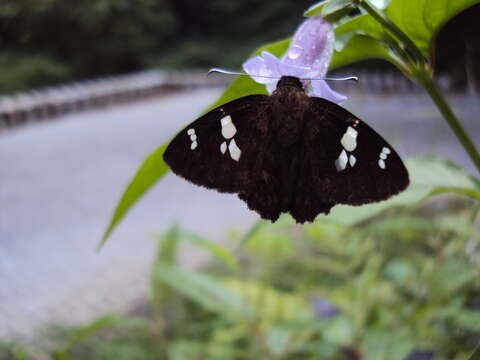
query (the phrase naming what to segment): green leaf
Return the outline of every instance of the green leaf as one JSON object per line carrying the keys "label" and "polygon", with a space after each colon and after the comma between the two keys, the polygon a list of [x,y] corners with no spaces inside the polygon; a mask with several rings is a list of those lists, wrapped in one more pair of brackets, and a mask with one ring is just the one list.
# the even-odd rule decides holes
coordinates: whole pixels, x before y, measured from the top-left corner
{"label": "green leaf", "polygon": [[409,329],[402,329],[397,327],[393,329],[379,329],[381,328],[368,329],[363,335],[361,350],[366,359],[373,360],[381,360],[385,359],[394,360],[404,360],[413,349],[415,344],[414,337]]}
{"label": "green leaf", "polygon": [[333,344],[346,346],[350,345],[354,337],[353,334],[352,324],[349,319],[344,316],[336,316],[329,321],[328,325],[324,331],[323,330],[323,335],[327,341]]}
{"label": "green leaf", "polygon": [[225,279],[223,285],[229,289],[242,296],[245,304],[250,306],[255,312],[255,319],[264,325],[269,325],[277,323],[280,321],[302,321],[311,320],[314,316],[309,305],[305,300],[304,296],[298,293],[290,293],[278,290],[269,285],[254,281],[248,281],[233,279]]}
{"label": "green leaf", "polygon": [[432,298],[437,299],[441,297],[448,297],[459,293],[461,288],[465,287],[479,279],[480,273],[480,269],[477,267],[470,264],[467,259],[460,257],[451,257],[439,266],[436,269],[428,283],[429,287],[429,293]]}
{"label": "green leaf", "polygon": [[159,265],[155,271],[155,276],[158,281],[161,281],[207,310],[232,318],[246,319],[251,318],[253,311],[245,302],[243,297],[222,284],[222,282],[208,275],[184,269],[179,267],[166,265]]}
{"label": "green leaf", "polygon": [[288,231],[294,223],[291,217],[284,215],[279,218],[274,224],[264,221],[260,222],[264,225],[257,228],[255,232],[249,232],[250,236],[246,245],[250,249],[256,254],[260,256],[263,256],[265,261],[270,260],[274,260],[278,258],[278,256],[286,256],[294,252],[294,245],[291,236],[289,236]]}
{"label": "green leaf", "polygon": [[93,336],[103,329],[116,326],[131,328],[132,327],[139,328],[137,327],[150,328],[150,322],[144,319],[133,317],[127,317],[116,315],[106,315],[97,319],[87,326],[74,330],[69,334],[67,343],[61,350],[57,350],[58,355],[66,352],[89,337]]}
{"label": "green leaf", "polygon": [[187,240],[188,240],[193,244],[197,246],[201,247],[205,249],[232,270],[236,272],[239,268],[239,264],[236,258],[228,251],[219,245],[196,234],[192,233],[185,232],[184,234]]}
{"label": "green leaf", "polygon": [[284,356],[288,354],[289,347],[291,344],[294,337],[298,333],[285,326],[276,326],[267,332],[265,342],[268,348],[274,359],[280,359]]}
{"label": "green leaf", "polygon": [[119,223],[137,201],[157,182],[170,170],[163,160],[163,154],[168,144],[168,143],[163,144],[147,157],[142,164],[126,189],[117,205],[109,224],[97,248],[98,251],[105,243],[112,232]]}
{"label": "green leaf", "polygon": [[328,1],[323,0],[311,6],[305,11],[303,15],[306,17],[311,17],[320,14],[323,8],[328,2]]}
{"label": "green leaf", "polygon": [[157,255],[154,261],[154,267],[158,264],[162,264],[175,265],[177,261],[177,255],[181,232],[178,225],[173,225],[161,236],[161,240],[158,248]]}
{"label": "green leaf", "polygon": [[373,304],[374,291],[378,283],[378,279],[383,259],[382,255],[378,254],[372,254],[369,258],[362,272],[355,280],[353,302],[354,300],[354,307],[352,313],[354,327],[355,331],[360,332],[365,328],[367,318],[370,312],[370,309]]}
{"label": "green leaf", "polygon": [[392,0],[387,7],[385,11],[388,18],[393,22],[408,36],[412,39],[423,54],[428,56],[433,46],[433,42],[436,35],[444,24],[462,11],[480,2],[479,0]]}
{"label": "green leaf", "polygon": [[480,311],[473,310],[461,309],[454,314],[451,319],[457,327],[464,329],[469,329],[476,332],[480,332]]}
{"label": "green leaf", "polygon": [[373,38],[378,40],[384,38],[384,31],[381,25],[371,16],[367,14],[363,14],[355,17],[349,20],[342,24],[335,27],[335,37],[350,33],[357,34],[367,35]]}
{"label": "green leaf", "polygon": [[334,53],[330,63],[329,70],[351,64],[360,61],[373,58],[378,58],[386,60],[398,66],[398,63],[395,57],[378,41],[370,37],[363,35],[353,35],[346,43],[340,52],[336,51]]}
{"label": "green leaf", "polygon": [[[438,158],[429,157],[406,159],[406,165],[410,175],[410,186],[402,193],[386,201],[358,207],[340,205],[333,208],[330,214],[326,219],[343,225],[352,225],[374,216],[387,209],[398,206],[408,206],[418,203],[430,195],[445,193],[455,193],[471,197],[480,200],[480,184],[478,179],[469,174],[459,167],[449,161]],[[318,219],[325,219],[323,216]]]}
{"label": "green leaf", "polygon": [[206,350],[206,346],[200,342],[189,341],[185,340],[181,340],[168,344],[168,359],[175,360],[187,360],[196,359],[200,356],[203,357]]}
{"label": "green leaf", "polygon": [[354,8],[351,0],[328,0],[322,8],[320,12],[321,17],[330,22],[334,22],[339,20],[350,13]]}
{"label": "green leaf", "polygon": [[164,302],[165,304],[172,296],[172,291],[162,282],[157,280],[156,273],[159,267],[166,265],[170,265],[171,266],[176,265],[178,249],[180,241],[180,230],[177,224],[167,230],[161,237],[160,244],[159,242],[157,253],[152,266],[152,270],[150,276],[150,295],[153,308],[157,313],[161,313]]}

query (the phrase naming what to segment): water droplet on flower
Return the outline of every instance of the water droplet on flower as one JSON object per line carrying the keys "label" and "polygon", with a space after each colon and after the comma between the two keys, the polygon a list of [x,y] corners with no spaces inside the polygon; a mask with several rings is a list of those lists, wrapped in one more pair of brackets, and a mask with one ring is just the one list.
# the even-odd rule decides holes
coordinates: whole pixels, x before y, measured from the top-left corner
{"label": "water droplet on flower", "polygon": [[287,55],[289,59],[295,59],[299,58],[302,52],[302,50],[298,45],[294,45],[289,48]]}

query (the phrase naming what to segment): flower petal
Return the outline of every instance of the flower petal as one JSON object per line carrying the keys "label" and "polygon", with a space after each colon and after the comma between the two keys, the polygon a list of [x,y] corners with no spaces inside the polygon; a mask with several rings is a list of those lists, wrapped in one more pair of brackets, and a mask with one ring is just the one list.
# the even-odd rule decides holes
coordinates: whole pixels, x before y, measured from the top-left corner
{"label": "flower petal", "polygon": [[276,76],[280,77],[281,75],[280,68],[279,70],[280,60],[276,56],[267,51],[262,51],[262,56],[265,62],[265,65],[268,70],[270,70],[274,77],[275,76]]}
{"label": "flower petal", "polygon": [[320,97],[335,103],[340,104],[346,101],[347,97],[337,92],[330,88],[326,81],[322,80],[315,80],[311,82],[311,93],[308,94],[311,96]]}
{"label": "flower petal", "polygon": [[330,24],[320,17],[311,17],[303,22],[296,32],[290,45],[286,53],[282,59],[284,63],[291,64],[298,66],[306,66],[311,68],[316,77],[324,77],[326,73],[330,59],[333,53],[334,41],[334,35],[333,30]]}
{"label": "flower petal", "polygon": [[278,79],[275,79],[274,82],[267,84],[266,85],[267,90],[269,94],[271,94],[275,91],[277,87]]}
{"label": "flower petal", "polygon": [[246,73],[250,75],[256,82],[266,85],[269,93],[271,93],[275,90],[279,79],[283,76],[293,76],[301,79],[306,93],[311,96],[318,96],[339,104],[344,102],[347,97],[331,89],[327,83],[323,80],[308,80],[314,78],[321,78],[325,77],[334,47],[334,33],[331,25],[320,17],[311,17],[303,22],[296,32],[290,45],[285,55],[280,59],[274,55],[267,51],[262,51],[262,55],[253,58],[244,63],[243,67]]}
{"label": "flower petal", "polygon": [[311,70],[309,67],[303,66],[299,66],[291,64],[286,63],[281,61],[278,65],[279,71],[281,75],[292,76],[299,78],[302,78],[309,77]]}
{"label": "flower petal", "polygon": [[254,79],[257,82],[261,84],[267,84],[272,82],[276,79],[265,78],[256,76],[273,76],[271,72],[266,67],[264,59],[260,55],[250,59],[243,63],[243,67],[244,71]]}

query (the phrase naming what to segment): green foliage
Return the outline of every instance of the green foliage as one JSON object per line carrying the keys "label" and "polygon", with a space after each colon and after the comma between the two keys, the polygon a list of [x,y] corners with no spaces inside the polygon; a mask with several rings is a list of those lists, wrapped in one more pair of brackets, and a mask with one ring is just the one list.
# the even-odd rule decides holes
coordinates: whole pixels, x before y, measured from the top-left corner
{"label": "green foliage", "polygon": [[479,0],[457,0],[453,1],[445,0],[421,0],[415,1],[391,0],[385,11],[389,19],[395,23],[405,34],[411,38],[426,57],[431,53],[435,37],[443,25],[450,19],[462,11],[480,2]]}
{"label": "green foliage", "polygon": [[114,327],[121,328],[125,328],[136,331],[143,329],[149,329],[150,325],[149,322],[143,319],[131,317],[124,317],[116,315],[108,315],[99,318],[87,326],[79,329],[75,329],[67,333],[65,339],[63,340],[64,344],[61,348],[57,349],[53,352],[53,358],[56,360],[68,360],[70,357],[69,352],[85,341],[92,338],[103,329],[108,329]]}
{"label": "green foliage", "polygon": [[345,206],[337,206],[333,208],[330,215],[326,217],[329,220],[344,225],[351,225],[355,224],[390,208],[400,206],[413,206],[419,203],[431,195],[446,193],[456,193],[466,195],[476,199],[480,201],[480,181],[452,163],[442,159],[433,157],[422,157],[406,159],[406,165],[410,175],[410,185],[407,190],[389,200],[359,207]]}
{"label": "green foliage", "polygon": [[[57,359],[180,359],[195,358],[243,360],[255,358],[278,360],[303,359],[343,359],[345,353],[356,354],[366,359],[405,359],[414,349],[429,349],[434,352],[436,360],[466,359],[479,341],[480,305],[475,299],[480,290],[480,235],[472,222],[478,212],[478,203],[458,196],[445,200],[431,199],[416,209],[392,210],[388,216],[381,216],[354,226],[342,226],[323,219],[302,227],[294,226],[287,217],[275,224],[261,223],[235,255],[223,247],[221,252],[194,242],[210,252],[213,260],[205,270],[187,270],[178,264],[176,254],[181,241],[187,240],[193,234],[174,226],[163,235],[152,271],[152,289],[157,295],[151,304],[153,315],[143,319],[113,316],[103,317],[84,328],[70,330],[57,340],[61,344],[49,352]],[[314,304],[313,299],[320,300],[337,310],[328,312]],[[236,261],[238,268],[232,273],[229,262],[221,261],[225,256]]]}
{"label": "green foliage", "polygon": [[321,4],[324,6],[321,7],[320,16],[328,21],[334,22],[346,16],[354,9],[354,5],[353,5],[351,0],[329,0]]}
{"label": "green foliage", "polygon": [[[8,54],[9,62],[1,61],[0,93],[22,90],[32,86],[43,86],[61,81],[75,80],[135,71],[153,67],[170,68],[206,68],[214,66],[239,67],[243,59],[259,44],[278,37],[286,36],[293,31],[300,20],[290,14],[299,14],[310,2],[305,0],[281,4],[272,0],[259,2],[251,0],[237,2],[184,0],[180,2],[160,0],[87,0],[68,4],[61,0],[3,0],[0,6],[0,22],[2,26],[2,54]],[[51,66],[59,67],[53,75]],[[42,57],[42,64],[37,58],[39,53]]]}
{"label": "green foliage", "polygon": [[26,55],[17,53],[3,52],[0,56],[0,84],[0,89],[5,92],[24,91],[34,88],[40,87],[46,84],[53,84],[63,82],[71,78],[70,69],[60,60],[47,55],[35,54],[30,54]]}
{"label": "green foliage", "polygon": [[0,342],[0,360],[26,360],[28,355],[29,358],[31,356],[27,353],[29,352],[26,348],[25,346]]}
{"label": "green foliage", "polygon": [[393,64],[397,64],[397,59],[376,40],[364,35],[357,34],[352,36],[348,35],[343,37],[338,35],[336,39],[340,39],[337,43],[337,49],[341,49],[341,51],[335,53],[330,64],[330,69],[334,69],[367,59],[377,59],[379,58],[390,62]]}
{"label": "green foliage", "polygon": [[[415,71],[408,69],[411,55],[418,62],[424,57],[431,63],[429,57],[433,54],[434,40],[441,28],[449,20],[462,11],[480,2],[479,0],[462,0],[456,1],[440,0],[421,0],[415,1],[391,0],[384,11],[375,8],[365,0],[360,1],[344,0],[327,0],[314,5],[305,12],[305,16],[330,15],[329,9],[340,11],[356,3],[362,10],[371,9],[358,16],[347,18],[347,13],[343,12],[338,16],[329,17],[328,20],[334,22],[341,20],[335,30],[337,36],[349,34],[351,36],[344,38],[346,43],[353,41],[352,47],[356,49],[350,62],[347,57],[341,62],[342,65],[372,58],[377,58],[390,61],[408,75],[415,79]],[[371,41],[363,52],[362,47],[355,44],[359,40],[359,35],[367,36]],[[378,48],[379,46],[383,47],[383,52],[378,49],[372,51],[371,47]],[[401,65],[398,60],[406,63]],[[389,26],[389,22],[394,25]]]}

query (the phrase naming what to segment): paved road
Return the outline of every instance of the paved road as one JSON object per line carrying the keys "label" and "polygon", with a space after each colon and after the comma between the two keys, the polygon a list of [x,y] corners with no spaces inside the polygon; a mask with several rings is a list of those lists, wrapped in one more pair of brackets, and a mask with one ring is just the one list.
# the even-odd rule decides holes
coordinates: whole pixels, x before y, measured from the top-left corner
{"label": "paved road", "polygon": [[[33,328],[48,321],[86,322],[95,313],[125,309],[135,298],[146,294],[146,276],[154,246],[151,235],[178,220],[183,226],[218,240],[230,229],[245,227],[256,218],[234,196],[222,195],[194,187],[171,176],[164,179],[131,213],[120,226],[100,254],[95,253],[95,248],[123,189],[145,156],[158,145],[167,140],[183,125],[199,114],[218,94],[220,90],[204,90],[102,111],[72,116],[53,122],[29,127],[4,135],[0,139],[0,282],[0,338],[9,335],[30,333]],[[192,264],[200,260],[196,253],[185,262]]]}
{"label": "paved road", "polygon": [[[151,235],[178,220],[183,226],[218,241],[222,240],[229,229],[243,230],[257,218],[235,197],[200,189],[169,175],[135,208],[120,226],[100,254],[95,253],[95,248],[119,195],[144,157],[159,144],[167,140],[183,125],[190,121],[219,94],[219,89],[197,91],[115,108],[70,116],[47,123],[29,126],[0,136],[0,338],[31,334],[47,322],[86,322],[97,314],[109,311],[121,311],[146,294],[148,268],[155,244]],[[449,133],[429,100],[421,96],[384,97],[371,95],[354,94],[348,104],[349,108],[376,128],[404,155],[431,153],[447,156],[474,171],[457,142]],[[476,99],[459,97],[453,99],[462,118],[466,119],[469,132],[480,142],[479,108]],[[192,266],[202,260],[201,254],[189,251],[184,253],[184,262]]]}

